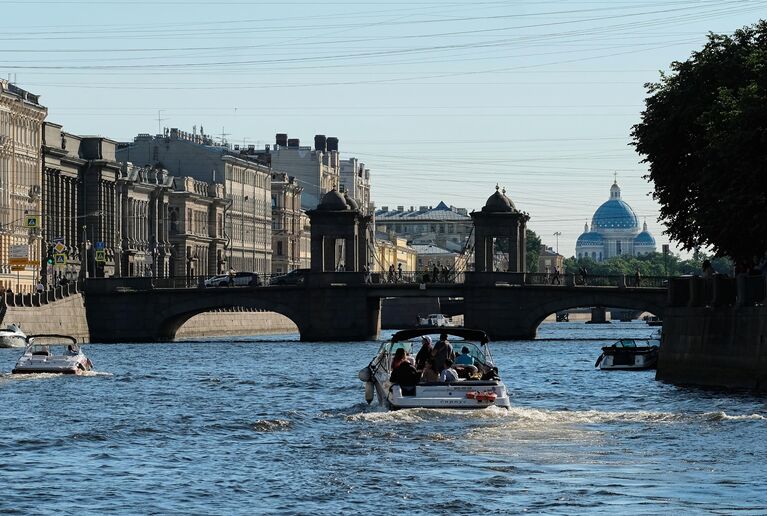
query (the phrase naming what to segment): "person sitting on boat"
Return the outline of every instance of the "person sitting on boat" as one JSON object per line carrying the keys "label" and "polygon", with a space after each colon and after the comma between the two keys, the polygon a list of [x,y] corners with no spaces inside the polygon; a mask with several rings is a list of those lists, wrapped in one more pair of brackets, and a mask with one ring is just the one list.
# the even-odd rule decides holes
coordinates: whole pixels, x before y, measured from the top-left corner
{"label": "person sitting on boat", "polygon": [[67,347],[67,353],[71,355],[76,355],[80,352],[76,344],[69,344]]}
{"label": "person sitting on boat", "polygon": [[[395,354],[395,362],[393,362],[392,372],[390,377],[390,381],[401,386],[412,386],[417,384],[420,380],[420,375],[413,364],[407,360],[404,349],[400,348]],[[399,351],[403,351],[401,359],[397,362],[397,355],[400,355]]]}
{"label": "person sitting on boat", "polygon": [[445,368],[446,362],[449,359],[452,363],[455,357],[455,354],[453,350],[452,345],[448,342],[446,333],[442,333],[438,342],[435,346],[432,353],[434,361],[434,367],[436,371],[441,371]]}
{"label": "person sitting on boat", "polygon": [[456,370],[452,367],[453,363],[452,359],[447,359],[445,363],[445,368],[441,372],[438,381],[448,383],[460,380],[459,379],[459,376]]}
{"label": "person sitting on boat", "polygon": [[400,348],[396,350],[392,364],[391,370],[393,371],[399,367],[405,360],[406,362],[407,354],[405,348]]}
{"label": "person sitting on boat", "polygon": [[479,370],[475,365],[475,360],[471,355],[468,347],[464,346],[461,351],[461,353],[456,357],[455,362],[456,369],[461,378],[467,378],[472,376]]}
{"label": "person sitting on boat", "polygon": [[426,366],[427,362],[431,361],[433,349],[431,337],[427,335],[422,337],[422,345],[420,349],[415,358],[416,369],[420,370],[424,370]]}
{"label": "person sitting on boat", "polygon": [[428,383],[439,382],[439,375],[433,367],[433,364],[431,360],[427,360],[421,374],[421,382]]}

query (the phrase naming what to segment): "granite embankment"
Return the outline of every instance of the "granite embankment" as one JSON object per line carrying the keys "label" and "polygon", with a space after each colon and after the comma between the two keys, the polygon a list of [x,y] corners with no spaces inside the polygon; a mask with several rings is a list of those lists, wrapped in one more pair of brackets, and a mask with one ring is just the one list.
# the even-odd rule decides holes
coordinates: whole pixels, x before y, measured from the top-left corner
{"label": "granite embankment", "polygon": [[[61,334],[74,336],[81,342],[90,342],[86,314],[86,309],[83,294],[77,293],[40,306],[8,306],[2,322],[3,326],[12,323],[19,324],[27,334]],[[237,336],[297,333],[297,327],[287,318],[277,313],[246,311],[230,309],[196,315],[187,321],[177,332],[176,338],[190,338],[220,336]]]}

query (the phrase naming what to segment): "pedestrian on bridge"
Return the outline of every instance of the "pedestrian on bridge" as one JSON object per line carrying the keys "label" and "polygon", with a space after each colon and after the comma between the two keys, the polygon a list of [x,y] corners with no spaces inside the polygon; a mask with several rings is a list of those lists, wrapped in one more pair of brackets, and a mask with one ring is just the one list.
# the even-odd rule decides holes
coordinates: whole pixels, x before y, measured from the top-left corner
{"label": "pedestrian on bridge", "polygon": [[635,285],[636,287],[640,287],[641,277],[640,270],[641,269],[637,268],[635,274]]}
{"label": "pedestrian on bridge", "polygon": [[560,274],[559,270],[557,266],[554,266],[553,275],[552,274],[551,285],[555,284],[560,285]]}

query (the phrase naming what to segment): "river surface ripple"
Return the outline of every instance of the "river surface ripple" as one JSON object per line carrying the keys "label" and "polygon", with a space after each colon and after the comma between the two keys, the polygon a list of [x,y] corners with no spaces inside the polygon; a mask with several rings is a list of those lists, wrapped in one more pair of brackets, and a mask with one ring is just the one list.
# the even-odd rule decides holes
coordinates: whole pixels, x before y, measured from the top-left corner
{"label": "river surface ripple", "polygon": [[554,514],[656,514],[663,513],[766,514],[767,404],[764,396],[676,387],[654,381],[654,372],[604,372],[592,368],[604,342],[592,339],[649,335],[651,329],[639,322],[594,326],[577,323],[543,324],[537,341],[493,342],[493,353],[512,394],[512,410],[453,411],[413,410],[386,412],[365,403],[357,372],[373,357],[379,343],[302,343],[292,336],[155,344],[85,345],[99,373],[85,378],[36,375],[26,378],[8,375],[20,350],[0,349],[0,514],[242,514],[269,513],[504,514],[523,512]]}

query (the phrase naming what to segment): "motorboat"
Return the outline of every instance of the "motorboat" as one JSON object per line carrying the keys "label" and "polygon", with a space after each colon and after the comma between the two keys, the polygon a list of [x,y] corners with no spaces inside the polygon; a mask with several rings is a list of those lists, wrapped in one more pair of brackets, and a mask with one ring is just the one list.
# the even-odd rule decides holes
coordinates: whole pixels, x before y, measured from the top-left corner
{"label": "motorboat", "polygon": [[620,339],[611,345],[602,348],[602,352],[594,365],[602,370],[643,370],[656,368],[661,340],[660,332],[647,339]]}
{"label": "motorboat", "polygon": [[418,327],[448,327],[453,325],[451,320],[442,314],[430,314],[425,317],[418,317]]}
{"label": "motorboat", "polygon": [[[509,394],[505,385],[501,380],[488,347],[489,340],[485,331],[455,327],[442,327],[438,330],[427,328],[415,328],[396,332],[389,341],[383,343],[371,363],[360,371],[359,377],[365,384],[365,398],[368,403],[372,402],[376,394],[381,405],[390,409],[425,408],[475,409],[493,406],[510,408]],[[454,381],[444,382],[427,382],[422,380],[413,385],[400,385],[391,381],[392,365],[397,350],[404,349],[407,354],[413,354],[414,346],[420,347],[421,337],[428,335],[437,335],[443,333],[459,339],[450,342],[454,349],[459,351],[467,347],[474,363],[474,368],[455,366],[460,378]]]}
{"label": "motorboat", "polygon": [[12,373],[17,374],[47,373],[64,374],[82,374],[93,369],[93,365],[91,361],[82,351],[74,337],[62,335],[35,335],[27,337],[26,346],[23,354],[16,363]]}
{"label": "motorboat", "polygon": [[5,328],[0,330],[0,348],[20,348],[26,346],[26,335],[17,324],[10,324]]}

